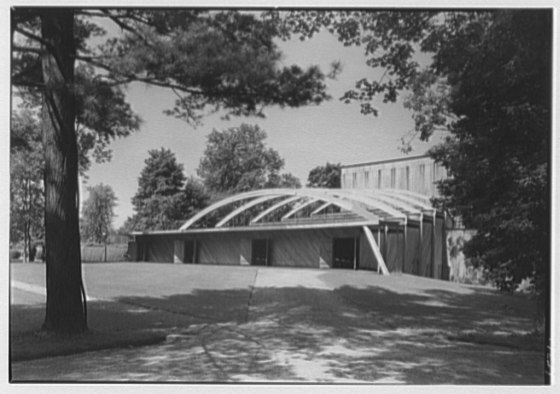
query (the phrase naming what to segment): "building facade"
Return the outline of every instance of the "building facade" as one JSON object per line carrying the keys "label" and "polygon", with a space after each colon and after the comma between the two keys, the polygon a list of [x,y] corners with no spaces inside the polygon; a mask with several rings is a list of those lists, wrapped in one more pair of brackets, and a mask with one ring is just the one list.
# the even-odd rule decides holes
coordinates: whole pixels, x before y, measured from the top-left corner
{"label": "building facade", "polygon": [[130,255],[134,261],[198,264],[250,265],[292,267],[358,269],[374,270],[384,274],[400,272],[441,279],[447,279],[445,214],[433,208],[428,198],[417,193],[393,189],[377,190],[305,189],[268,189],[242,193],[215,203],[195,215],[177,230],[167,231],[135,232],[130,247]]}
{"label": "building facade", "polygon": [[394,159],[341,166],[341,187],[344,189],[374,189],[378,190],[387,189],[393,189],[404,190],[420,194],[427,197],[435,197],[439,196],[437,186],[437,182],[448,177],[447,170],[427,155]]}

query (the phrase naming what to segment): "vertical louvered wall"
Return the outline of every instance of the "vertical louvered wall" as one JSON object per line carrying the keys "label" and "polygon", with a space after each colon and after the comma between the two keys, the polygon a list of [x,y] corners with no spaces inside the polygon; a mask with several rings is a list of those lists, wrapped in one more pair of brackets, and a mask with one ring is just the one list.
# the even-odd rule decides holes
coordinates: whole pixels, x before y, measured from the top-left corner
{"label": "vertical louvered wall", "polygon": [[438,194],[436,183],[440,180],[447,178],[447,172],[445,168],[433,161],[430,157],[424,156],[407,159],[397,160],[393,160],[342,167],[341,172],[341,185],[343,189],[381,189],[392,188],[411,191],[428,196],[437,196]]}
{"label": "vertical louvered wall", "polygon": [[[355,228],[310,229],[302,230],[274,230],[185,234],[151,235],[138,236],[135,243],[139,260],[154,262],[184,262],[184,244],[185,240],[195,240],[198,250],[198,264],[251,265],[252,239],[269,239],[269,266],[292,267],[327,268],[332,266],[333,238],[358,238],[358,269],[377,270],[378,265],[360,226]],[[442,278],[446,273],[443,265],[447,263],[443,256],[444,228],[443,218],[436,221],[435,236],[432,240],[432,218],[424,218],[421,240],[418,223],[411,224],[406,227],[406,251],[404,247],[403,226],[390,225],[385,238],[384,225],[380,227],[380,242],[379,247],[389,271],[393,273],[401,272],[437,278]],[[371,229],[377,242],[378,229],[374,225]]]}

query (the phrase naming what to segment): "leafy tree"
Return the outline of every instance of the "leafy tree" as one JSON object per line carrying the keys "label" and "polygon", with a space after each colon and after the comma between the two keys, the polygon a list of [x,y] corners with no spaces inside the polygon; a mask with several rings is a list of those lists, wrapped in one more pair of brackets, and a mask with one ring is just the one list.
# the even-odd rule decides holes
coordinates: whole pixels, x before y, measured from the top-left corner
{"label": "leafy tree", "polygon": [[232,128],[222,131],[214,130],[209,134],[206,148],[197,170],[198,174],[204,181],[207,188],[213,192],[222,193],[240,192],[257,189],[275,187],[294,187],[300,182],[290,174],[281,174],[280,172],[284,165],[284,161],[276,150],[266,147],[266,132],[257,126],[243,124],[237,128]]}
{"label": "leafy tree", "polygon": [[318,166],[314,168],[309,172],[307,184],[308,187],[323,188],[341,188],[341,167],[340,163],[334,164],[327,162],[325,166]]}
{"label": "leafy tree", "polygon": [[[93,158],[97,162],[103,162],[110,159],[111,151],[108,146],[112,139],[127,136],[140,128],[141,120],[126,101],[124,91],[121,86],[99,78],[93,66],[81,62],[76,65],[73,90],[75,103],[75,128],[77,136],[80,174],[85,177]],[[27,108],[40,109],[43,103],[42,92],[42,82],[40,50],[40,19],[37,12],[29,10],[18,10],[13,14],[14,24],[15,46],[12,73],[12,83],[15,87],[14,94],[22,100],[23,105]],[[89,40],[103,34],[102,29],[80,18],[75,18],[74,26],[78,50],[88,54],[92,51],[86,44]]]}
{"label": "leafy tree", "polygon": [[547,297],[546,283],[549,279],[550,251],[550,195],[548,174],[550,159],[552,62],[551,56],[552,20],[549,11],[503,11],[490,14],[483,19],[485,29],[477,35],[470,34],[468,42],[464,37],[459,43],[468,43],[469,57],[462,53],[453,54],[454,59],[444,58],[439,62],[447,67],[448,83],[454,87],[449,96],[449,108],[460,118],[451,126],[451,134],[444,143],[433,149],[432,155],[450,171],[452,178],[441,185],[444,205],[450,207],[462,216],[466,225],[478,229],[477,233],[465,248],[465,253],[485,265],[501,288],[514,289],[523,278],[534,277],[538,292]]}
{"label": "leafy tree", "polygon": [[28,261],[33,254],[33,240],[42,239],[44,232],[43,218],[44,204],[44,194],[42,182],[44,162],[42,154],[40,138],[40,129],[37,119],[31,111],[27,110],[20,113],[14,113],[12,120],[11,131],[10,164],[10,215],[11,219],[10,228],[10,236],[11,242],[23,242],[23,261]]}
{"label": "leafy tree", "polygon": [[[35,105],[41,102],[43,143],[45,154],[45,213],[47,284],[47,308],[43,328],[50,331],[74,333],[87,329],[85,318],[85,295],[81,281],[80,246],[77,198],[78,190],[79,146],[101,147],[100,158],[106,158],[103,148],[113,136],[124,135],[138,124],[138,120],[125,102],[120,87],[135,81],[171,89],[178,97],[174,107],[168,113],[194,123],[199,122],[205,110],[223,110],[230,115],[248,114],[263,115],[262,106],[275,105],[294,107],[309,104],[318,104],[329,97],[325,94],[324,75],[315,67],[304,70],[296,66],[278,68],[280,53],[273,40],[279,33],[274,22],[260,21],[252,14],[231,11],[209,12],[201,9],[189,10],[108,9],[32,8],[12,8],[12,48],[13,52],[12,83],[27,105]],[[88,37],[101,38],[104,32],[92,17],[108,19],[120,27],[121,33],[108,39],[96,50],[88,46]],[[124,109],[129,125],[122,128],[114,127],[121,117],[90,116],[86,108],[97,109],[95,102],[106,105],[109,115],[115,107]],[[120,105],[112,106],[103,95],[99,101],[80,100],[88,83],[100,84],[103,92],[115,98]],[[76,123],[81,117],[96,137],[79,137],[76,132]],[[80,86],[81,76],[85,76],[87,82]],[[111,134],[105,139],[107,129]]]}
{"label": "leafy tree", "polygon": [[128,231],[176,229],[189,217],[207,205],[209,197],[201,183],[193,178],[187,179],[184,174],[183,165],[177,162],[175,155],[168,149],[162,149],[149,151],[149,156],[139,178],[139,185],[138,190],[132,201],[136,212],[134,216],[128,219],[125,227]]}
{"label": "leafy tree", "polygon": [[[528,275],[534,277],[538,292],[547,301],[550,263],[550,192],[549,178],[551,118],[551,64],[552,14],[550,10],[441,11],[318,12],[297,11],[281,19],[285,38],[294,32],[305,38],[326,27],[346,45],[363,45],[370,67],[386,69],[381,80],[360,79],[341,99],[347,102],[359,101],[364,114],[378,114],[373,104],[380,94],[385,102],[396,102],[399,93],[409,91],[404,104],[413,111],[416,135],[426,141],[436,130],[443,129],[451,134],[430,153],[447,168],[452,177],[440,185],[443,198],[439,203],[462,217],[465,225],[478,230],[477,234],[465,247],[465,253],[488,269],[500,287],[512,288]],[[431,64],[422,68],[417,55],[420,51],[431,57]],[[273,12],[268,17],[278,20],[281,16]]]}
{"label": "leafy tree", "polygon": [[114,209],[117,199],[112,188],[108,185],[101,184],[87,188],[89,195],[88,199],[84,201],[82,209],[82,218],[81,235],[86,240],[102,244],[113,229],[112,224],[114,217]]}
{"label": "leafy tree", "polygon": [[277,181],[273,181],[273,183],[271,187],[286,188],[301,188],[301,183],[299,179],[297,177],[290,173],[282,173],[279,180]]}

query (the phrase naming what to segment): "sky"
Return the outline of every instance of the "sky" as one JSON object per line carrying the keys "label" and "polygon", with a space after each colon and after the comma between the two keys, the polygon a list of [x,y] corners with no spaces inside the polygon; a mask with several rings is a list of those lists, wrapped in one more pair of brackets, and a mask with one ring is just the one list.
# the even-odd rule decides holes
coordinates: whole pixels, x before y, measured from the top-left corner
{"label": "sky", "polygon": [[[378,117],[361,115],[359,103],[345,104],[339,100],[344,92],[354,87],[355,82],[364,77],[378,79],[383,72],[366,66],[362,47],[345,47],[333,36],[326,32],[302,43],[297,37],[287,42],[278,42],[283,54],[282,65],[297,64],[301,66],[319,65],[324,72],[328,72],[333,61],[341,61],[343,68],[336,80],[327,80],[328,92],[333,99],[318,106],[309,106],[293,109],[270,107],[265,110],[266,118],[246,117],[233,117],[228,121],[222,120],[219,113],[203,118],[203,125],[195,128],[182,121],[166,115],[162,112],[172,107],[175,95],[165,89],[134,83],[127,90],[127,99],[135,112],[141,116],[143,122],[139,131],[123,139],[115,140],[110,147],[113,153],[111,162],[92,165],[87,174],[88,179],[82,181],[82,200],[88,199],[87,187],[102,183],[112,187],[118,199],[114,227],[119,228],[129,216],[134,214],[131,200],[138,188],[138,178],[150,150],[163,147],[171,150],[184,166],[186,175],[195,175],[206,144],[206,137],[213,129],[224,130],[244,123],[257,125],[268,133],[267,146],[277,150],[285,162],[284,172],[289,172],[299,178],[304,186],[310,169],[328,162],[350,164],[394,158],[405,156],[400,150],[400,138],[413,128],[411,113],[404,109],[401,102],[385,105],[380,101],[375,104],[379,109]],[[424,154],[429,147],[441,139],[436,134],[429,143],[415,141],[411,155]]]}

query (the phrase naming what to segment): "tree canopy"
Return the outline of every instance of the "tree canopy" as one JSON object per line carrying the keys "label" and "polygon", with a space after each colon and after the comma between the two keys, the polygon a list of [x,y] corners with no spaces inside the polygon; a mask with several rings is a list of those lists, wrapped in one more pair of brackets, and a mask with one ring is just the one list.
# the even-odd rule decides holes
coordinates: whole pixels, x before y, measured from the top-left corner
{"label": "tree canopy", "polygon": [[[108,159],[107,143],[114,137],[127,135],[138,128],[140,120],[127,103],[122,89],[129,83],[138,82],[170,89],[177,97],[175,106],[166,112],[196,125],[208,111],[222,111],[226,115],[263,115],[263,107],[273,105],[293,107],[320,103],[328,98],[325,92],[324,76],[317,67],[280,66],[281,53],[272,39],[280,34],[274,22],[260,20],[253,14],[233,11],[142,9],[87,9],[14,7],[11,12],[12,64],[11,81],[15,92],[27,107],[41,106],[41,122],[45,160],[45,215],[47,282],[47,305],[44,329],[59,332],[80,332],[86,329],[84,288],[81,281],[80,246],[78,215],[78,168],[88,164],[77,151],[91,150],[98,160]],[[121,30],[108,38],[100,20],[110,21]],[[95,48],[91,41],[103,42]]]}
{"label": "tree canopy", "polygon": [[44,232],[44,223],[43,219],[44,203],[43,177],[44,159],[42,153],[40,130],[36,115],[29,110],[12,114],[10,152],[10,242],[23,242],[24,256],[25,262],[32,253],[33,241],[42,240]]}
{"label": "tree canopy", "polygon": [[274,12],[268,14],[269,19],[282,21],[284,36],[288,37],[295,32],[303,39],[311,37],[322,28],[328,29],[346,45],[362,45],[369,66],[385,70],[380,80],[362,78],[340,98],[346,102],[358,101],[364,114],[378,115],[374,101],[396,102],[399,94],[404,94],[404,105],[411,110],[415,125],[414,135],[425,141],[438,130],[444,130],[448,135],[444,142],[431,151],[432,156],[446,167],[452,177],[439,185],[443,197],[438,203],[462,218],[466,226],[477,230],[477,235],[465,246],[467,255],[484,266],[500,287],[512,288],[527,276],[535,278],[538,292],[545,292],[549,278],[550,250],[550,188],[548,179],[550,161],[552,54],[552,15],[550,10],[505,9],[501,10],[451,11],[360,11],[297,11],[284,15]]}
{"label": "tree canopy", "polygon": [[243,124],[239,127],[222,131],[214,130],[207,136],[207,145],[197,171],[209,190],[218,193],[231,193],[271,187],[300,187],[299,180],[290,174],[281,174],[280,172],[284,166],[284,161],[276,150],[267,147],[265,141],[267,136],[266,132],[257,126]]}
{"label": "tree canopy", "polygon": [[308,173],[307,187],[324,188],[341,188],[341,167],[340,163],[334,164],[328,162],[323,166],[318,166],[314,168]]}
{"label": "tree canopy", "polygon": [[145,166],[140,175],[138,183],[138,190],[132,200],[135,211],[134,216],[128,219],[125,228],[130,231],[176,229],[191,216],[208,204],[209,196],[202,184],[192,177],[187,179],[184,173],[183,165],[177,162],[176,156],[168,149],[162,148],[158,150],[152,150],[148,152],[149,156],[145,161]]}
{"label": "tree canopy", "polygon": [[434,158],[445,165],[452,177],[441,185],[443,196],[441,203],[461,215],[465,224],[478,230],[464,250],[487,268],[501,287],[513,289],[524,278],[531,277],[537,281],[537,291],[545,291],[545,281],[549,281],[550,247],[550,197],[549,180],[551,120],[551,39],[552,25],[550,12],[544,11],[502,11],[486,16],[482,25],[485,29],[468,41],[469,57],[466,52],[453,54],[453,59],[441,58],[440,63],[447,65],[448,83],[453,87],[449,96],[449,108],[459,119],[451,125],[451,135],[431,152]]}
{"label": "tree canopy", "polygon": [[84,240],[92,242],[101,243],[105,242],[108,236],[113,230],[112,223],[115,215],[114,208],[116,205],[117,198],[113,190],[109,185],[104,185],[103,183],[87,188],[89,194],[88,198],[84,201],[82,209],[82,216],[81,235]]}

